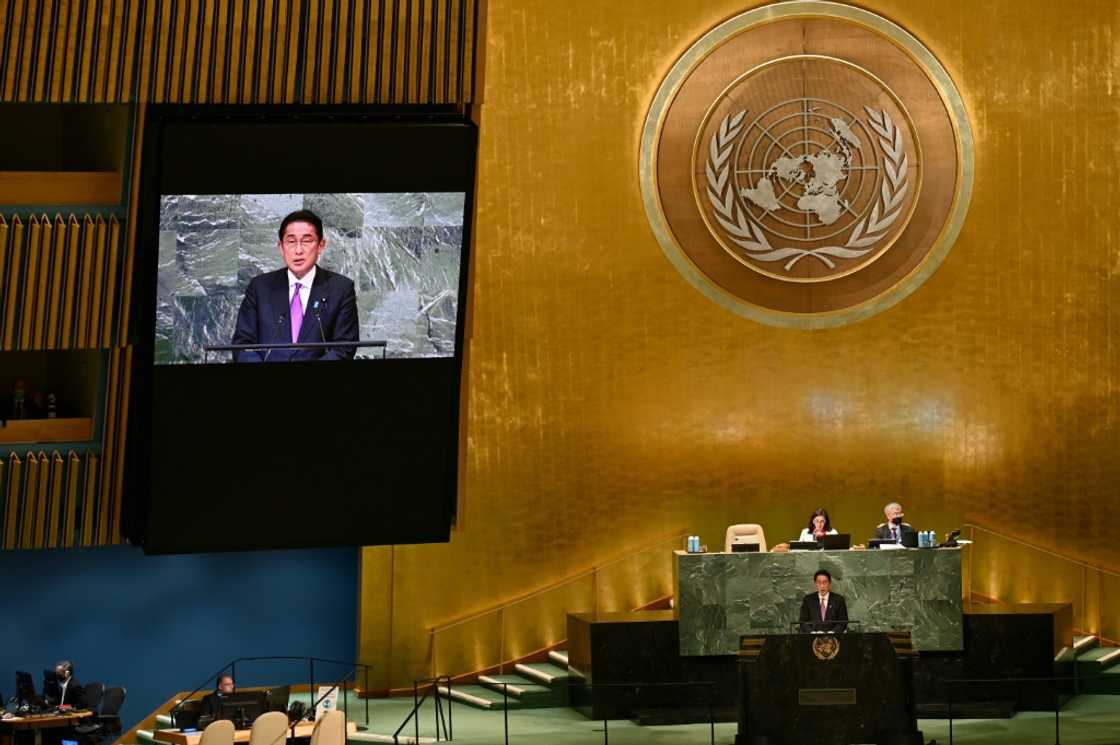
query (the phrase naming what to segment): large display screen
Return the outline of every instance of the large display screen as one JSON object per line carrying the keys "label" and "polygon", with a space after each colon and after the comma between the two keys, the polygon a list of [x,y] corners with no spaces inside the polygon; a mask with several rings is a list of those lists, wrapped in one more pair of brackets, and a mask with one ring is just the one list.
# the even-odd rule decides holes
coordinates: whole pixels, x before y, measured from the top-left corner
{"label": "large display screen", "polygon": [[[170,364],[454,356],[465,200],[464,192],[257,194],[170,194],[161,196],[154,363]],[[356,346],[296,348],[214,349],[253,344],[319,344],[343,340]],[[294,285],[302,281],[297,301]]]}
{"label": "large display screen", "polygon": [[460,438],[461,380],[465,345],[477,130],[465,111],[449,109],[149,106],[143,134],[130,339],[133,343],[125,509],[127,537],[154,553],[447,541],[456,516]]}

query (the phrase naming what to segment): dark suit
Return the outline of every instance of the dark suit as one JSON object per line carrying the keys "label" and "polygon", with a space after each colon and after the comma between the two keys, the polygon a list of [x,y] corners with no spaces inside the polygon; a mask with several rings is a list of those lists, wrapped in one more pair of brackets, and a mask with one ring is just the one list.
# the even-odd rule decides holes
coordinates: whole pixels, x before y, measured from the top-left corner
{"label": "dark suit", "polygon": [[814,631],[829,631],[841,633],[847,631],[847,623],[840,623],[848,621],[848,616],[845,599],[840,595],[834,592],[830,592],[824,621],[822,622],[820,614],[820,598],[816,591],[806,596],[803,600],[800,612],[801,632],[806,633]]}
{"label": "dark suit", "polygon": [[[351,280],[318,266],[310,289],[297,342],[356,341],[360,338],[354,284]],[[287,268],[256,276],[250,281],[240,308],[232,344],[267,344],[292,342]],[[264,350],[248,350],[235,353],[234,360],[240,362],[353,359],[356,350],[353,346],[299,350],[284,349]]]}
{"label": "dark suit", "polygon": [[[884,540],[891,540],[892,538],[890,526],[886,523],[880,523],[876,528],[874,538]],[[904,522],[898,527],[900,543],[903,533],[915,532],[913,528],[910,524]]]}
{"label": "dark suit", "polygon": [[63,693],[61,682],[55,682],[50,685],[44,685],[43,696],[51,705],[69,705],[80,709],[84,702],[84,690],[78,680],[72,676],[67,684]]}

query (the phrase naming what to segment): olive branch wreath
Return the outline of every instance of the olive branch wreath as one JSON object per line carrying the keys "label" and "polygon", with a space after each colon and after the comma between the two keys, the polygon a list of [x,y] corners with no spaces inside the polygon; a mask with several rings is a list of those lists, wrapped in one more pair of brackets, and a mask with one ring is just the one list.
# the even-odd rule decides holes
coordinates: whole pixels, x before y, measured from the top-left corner
{"label": "olive branch wreath", "polygon": [[901,214],[902,202],[908,190],[908,159],[900,130],[885,110],[879,111],[865,106],[871,128],[879,138],[879,144],[885,156],[884,166],[885,178],[882,183],[879,197],[870,215],[857,223],[844,246],[827,246],[811,249],[788,247],[773,248],[758,223],[748,217],[735,198],[732,180],[730,158],[736,139],[741,131],[746,110],[725,117],[711,139],[706,163],[707,195],[719,224],[730,236],[732,241],[747,251],[750,258],[765,262],[789,259],[783,268],[789,272],[804,256],[813,256],[830,268],[835,268],[835,263],[828,257],[857,258],[869,252],[874,244],[880,240]]}

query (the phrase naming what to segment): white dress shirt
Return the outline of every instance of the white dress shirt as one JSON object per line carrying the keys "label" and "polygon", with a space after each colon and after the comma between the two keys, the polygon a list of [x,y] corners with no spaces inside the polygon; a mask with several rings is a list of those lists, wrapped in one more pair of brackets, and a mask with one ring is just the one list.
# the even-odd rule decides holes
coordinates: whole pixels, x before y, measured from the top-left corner
{"label": "white dress shirt", "polygon": [[[800,537],[798,539],[799,542],[808,542],[816,540],[812,531],[807,528],[802,530]],[[837,534],[837,529],[830,529],[826,534],[833,535]]]}
{"label": "white dress shirt", "polygon": [[302,278],[298,278],[292,273],[290,269],[287,271],[288,281],[288,300],[290,308],[294,292],[296,282],[300,283],[300,303],[305,315],[308,310],[308,302],[310,294],[310,288],[313,283],[317,267],[313,266]]}

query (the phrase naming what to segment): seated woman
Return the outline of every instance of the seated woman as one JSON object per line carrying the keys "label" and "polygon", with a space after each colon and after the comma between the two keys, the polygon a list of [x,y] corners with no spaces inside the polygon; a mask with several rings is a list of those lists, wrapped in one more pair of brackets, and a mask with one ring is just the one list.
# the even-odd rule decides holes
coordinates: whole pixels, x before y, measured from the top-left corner
{"label": "seated woman", "polygon": [[807,529],[803,529],[798,540],[802,542],[815,541],[819,541],[821,537],[827,534],[835,535],[837,532],[831,525],[828,513],[824,508],[819,508],[811,515]]}

